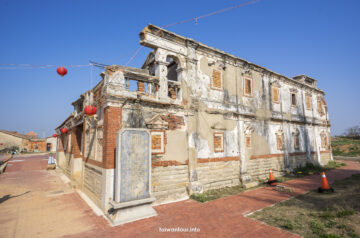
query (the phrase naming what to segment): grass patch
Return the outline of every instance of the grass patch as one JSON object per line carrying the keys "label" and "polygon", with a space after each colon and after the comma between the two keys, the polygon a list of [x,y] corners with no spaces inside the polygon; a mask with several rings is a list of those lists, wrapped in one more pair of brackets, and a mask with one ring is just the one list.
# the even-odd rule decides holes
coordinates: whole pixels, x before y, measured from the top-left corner
{"label": "grass patch", "polygon": [[345,137],[334,137],[332,140],[331,145],[332,143],[332,151],[334,156],[339,156],[356,157],[360,156],[360,139],[349,138]]}
{"label": "grass patch", "polygon": [[228,196],[237,194],[245,191],[245,188],[240,185],[237,186],[229,187],[228,187],[217,189],[209,190],[201,194],[194,194],[189,197],[192,199],[201,202],[205,202]]}
{"label": "grass patch", "polygon": [[304,237],[343,237],[360,238],[360,198],[359,194],[360,190],[360,174],[356,174],[344,180],[335,182],[332,186],[335,190],[335,193],[322,194],[314,191],[296,197],[262,210],[251,215],[250,217],[257,219],[270,225],[285,229],[298,234]]}

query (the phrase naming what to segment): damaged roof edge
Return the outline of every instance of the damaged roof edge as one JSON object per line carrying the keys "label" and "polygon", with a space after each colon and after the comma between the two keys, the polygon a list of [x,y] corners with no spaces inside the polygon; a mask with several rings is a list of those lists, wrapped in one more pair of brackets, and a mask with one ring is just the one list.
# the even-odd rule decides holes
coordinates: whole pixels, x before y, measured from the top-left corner
{"label": "damaged roof edge", "polygon": [[[287,80],[296,84],[299,84],[317,91],[325,95],[325,92],[318,88],[310,87],[307,85],[303,83],[297,81],[293,79],[279,73],[275,72],[251,62],[236,56],[223,51],[218,49],[204,44],[193,39],[182,36],[170,31],[164,29],[155,25],[151,24],[150,24],[143,28],[143,30],[139,33],[140,37],[140,44],[152,48],[149,46],[143,41],[145,33],[150,33],[154,34],[153,29],[157,30],[159,32],[163,32],[172,36],[177,42],[185,44],[186,41],[190,42],[204,48],[209,49],[216,53],[232,58],[234,60],[239,60],[246,64],[251,65],[260,69],[264,70],[281,78],[281,77]],[[305,75],[307,77],[312,79],[316,81],[316,80],[310,77]]]}

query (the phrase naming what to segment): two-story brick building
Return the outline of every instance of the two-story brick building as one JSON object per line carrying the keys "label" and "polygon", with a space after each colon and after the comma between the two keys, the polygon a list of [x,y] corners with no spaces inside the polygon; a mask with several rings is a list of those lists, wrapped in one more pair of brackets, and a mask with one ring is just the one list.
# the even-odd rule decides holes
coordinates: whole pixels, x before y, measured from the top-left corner
{"label": "two-story brick building", "polygon": [[[101,80],[94,88],[81,95],[79,99],[73,102],[74,112],[56,129],[59,135],[58,139],[57,158],[60,166],[98,206],[107,212],[110,200],[114,199],[114,175],[116,147],[116,133],[122,128],[147,128],[151,134],[151,151],[152,155],[151,186],[152,195],[156,198],[155,204],[186,198],[192,193],[221,187],[252,183],[266,178],[269,168],[281,171],[310,163],[323,165],[332,159],[330,144],[330,126],[324,92],[316,87],[316,80],[305,75],[290,78],[227,53],[152,25],[147,25],[140,34],[140,43],[152,49],[141,69],[114,65],[106,67]],[[83,111],[84,107],[91,104],[97,107],[97,114],[93,117],[86,116]],[[61,134],[59,130],[65,126],[69,133]]]}

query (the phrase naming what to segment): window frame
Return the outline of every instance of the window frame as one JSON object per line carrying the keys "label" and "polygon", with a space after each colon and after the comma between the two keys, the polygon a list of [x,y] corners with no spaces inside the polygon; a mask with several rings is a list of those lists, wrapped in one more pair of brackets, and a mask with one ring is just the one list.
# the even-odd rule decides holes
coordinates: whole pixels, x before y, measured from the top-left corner
{"label": "window frame", "polygon": [[[214,132],[213,134],[213,138],[214,152],[217,153],[224,152],[224,146],[225,148],[224,141],[224,132]],[[216,148],[215,143],[215,137],[218,137],[216,136],[221,136],[221,146],[222,148],[220,149]]]}
{"label": "window frame", "polygon": [[320,116],[324,116],[325,114],[322,101],[321,98],[318,98],[317,101],[317,109],[318,113]]}
{"label": "window frame", "polygon": [[[278,104],[280,104],[280,91],[278,86],[272,86],[272,102]],[[278,91],[277,92],[277,100],[275,100],[274,95],[275,97],[274,90]]]}
{"label": "window frame", "polygon": [[[210,84],[210,88],[213,90],[223,91],[224,90],[223,79],[223,72],[221,70],[217,69],[213,69],[212,72],[211,80]],[[218,87],[214,86],[214,73],[217,72],[220,74],[220,79],[221,87]]]}
{"label": "window frame", "polygon": [[[166,152],[166,139],[165,130],[150,130],[151,146],[151,154],[165,154]],[[160,135],[161,137],[161,148],[156,150],[153,150],[153,135]]]}
{"label": "window frame", "polygon": [[[297,107],[298,106],[297,101],[297,93],[293,91],[290,91],[290,102],[292,107]],[[294,94],[295,104],[293,104],[293,103],[293,96]]]}
{"label": "window frame", "polygon": [[300,148],[300,138],[298,133],[295,133],[293,136],[294,144],[294,148],[295,150],[299,150]]}
{"label": "window frame", "polygon": [[[282,133],[276,133],[276,138],[277,150],[282,151],[284,150],[284,138]],[[277,139],[280,139],[281,140],[281,144],[279,144],[279,140]]]}
{"label": "window frame", "polygon": [[[243,82],[243,96],[249,97],[253,97],[253,78],[251,76],[247,75],[245,77],[244,75]],[[250,94],[246,93],[246,82],[247,80],[250,81]]]}
{"label": "window frame", "polygon": [[[306,94],[305,97],[306,110],[312,110],[312,98],[311,94]],[[309,105],[308,103],[309,101]]]}

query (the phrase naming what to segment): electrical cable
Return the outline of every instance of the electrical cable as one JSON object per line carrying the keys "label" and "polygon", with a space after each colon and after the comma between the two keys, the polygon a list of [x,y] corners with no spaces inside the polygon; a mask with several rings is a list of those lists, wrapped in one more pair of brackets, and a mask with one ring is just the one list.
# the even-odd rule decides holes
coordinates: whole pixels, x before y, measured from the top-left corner
{"label": "electrical cable", "polygon": [[[255,3],[261,0],[253,0],[243,3],[227,8],[218,10],[214,12],[199,16],[200,17],[195,17],[185,20],[181,21],[166,25],[161,26],[162,28],[166,28],[181,24],[187,23],[193,21],[197,24],[198,20],[201,19],[212,16],[229,11]],[[137,55],[144,46],[143,45],[138,48],[125,65],[126,66],[128,66]],[[149,42],[154,42],[159,39],[154,39],[156,40],[151,41]]]}

